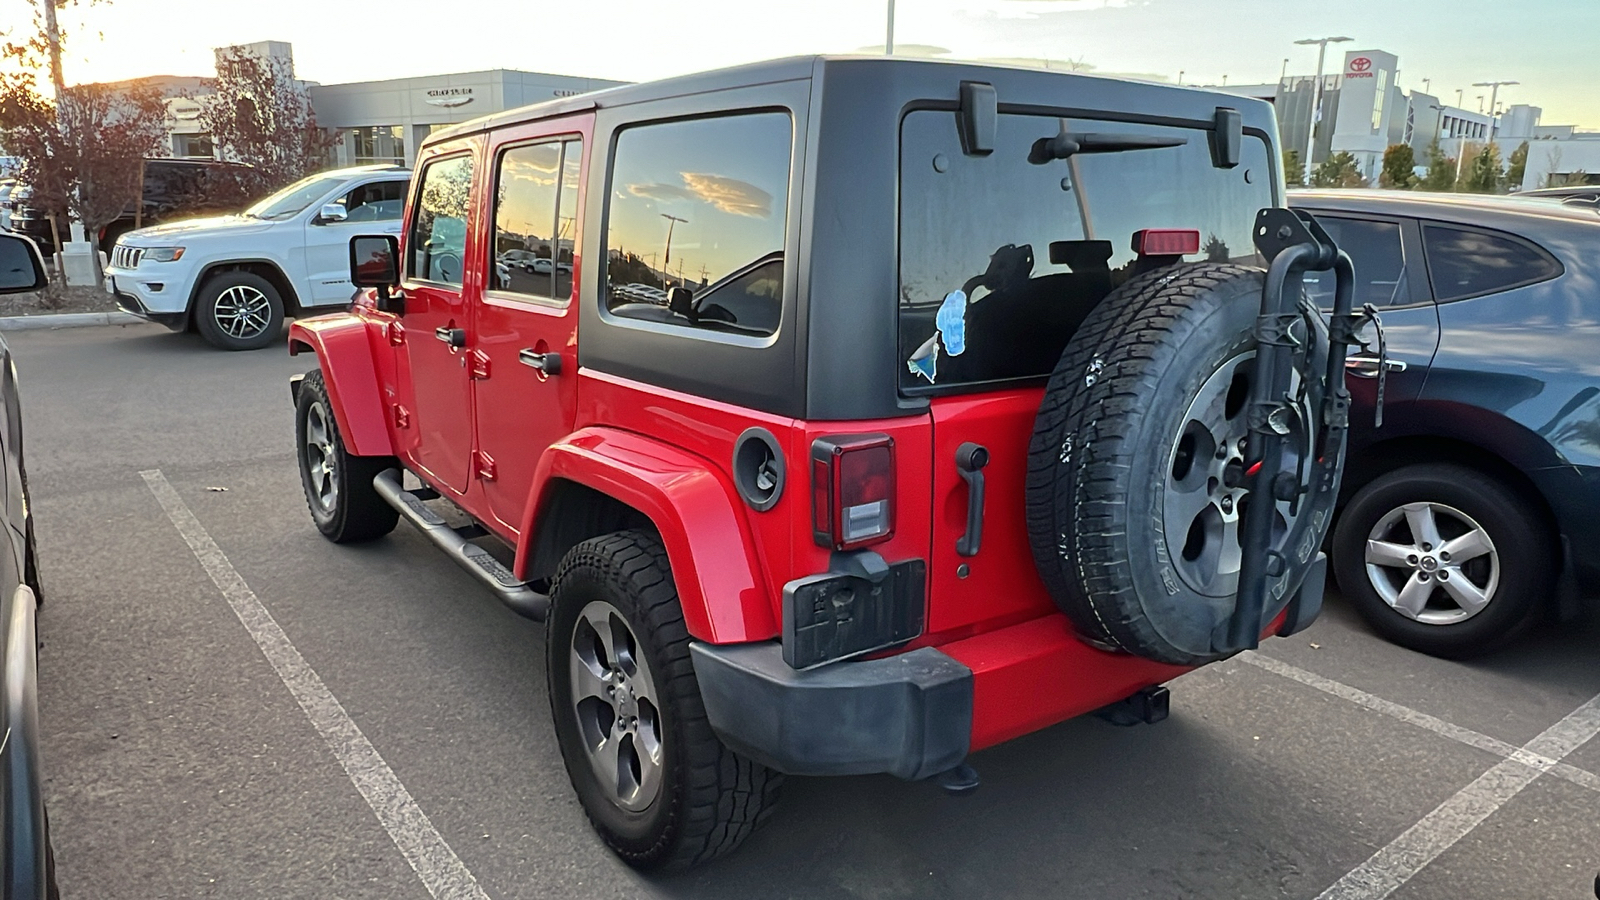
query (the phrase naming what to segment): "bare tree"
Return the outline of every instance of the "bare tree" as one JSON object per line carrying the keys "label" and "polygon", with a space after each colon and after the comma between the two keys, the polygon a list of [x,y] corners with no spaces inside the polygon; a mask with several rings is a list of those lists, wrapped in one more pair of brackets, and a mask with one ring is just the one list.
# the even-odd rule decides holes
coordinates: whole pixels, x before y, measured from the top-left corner
{"label": "bare tree", "polygon": [[201,99],[200,122],[224,158],[245,164],[250,168],[233,170],[244,198],[258,197],[326,167],[337,136],[318,127],[307,93],[295,80],[287,60],[260,55],[240,46],[219,52],[213,93]]}

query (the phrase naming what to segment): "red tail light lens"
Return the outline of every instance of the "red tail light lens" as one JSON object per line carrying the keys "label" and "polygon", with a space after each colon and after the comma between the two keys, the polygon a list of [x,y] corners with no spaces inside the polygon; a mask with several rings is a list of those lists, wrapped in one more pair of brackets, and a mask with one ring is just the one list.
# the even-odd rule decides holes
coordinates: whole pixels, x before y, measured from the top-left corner
{"label": "red tail light lens", "polygon": [[1172,256],[1197,254],[1200,250],[1200,234],[1199,230],[1175,229],[1145,229],[1133,233],[1132,250],[1140,256]]}
{"label": "red tail light lens", "polygon": [[812,450],[812,479],[814,538],[819,545],[839,550],[851,549],[885,540],[893,534],[894,463],[892,438],[882,434],[866,435],[820,438],[814,442]]}

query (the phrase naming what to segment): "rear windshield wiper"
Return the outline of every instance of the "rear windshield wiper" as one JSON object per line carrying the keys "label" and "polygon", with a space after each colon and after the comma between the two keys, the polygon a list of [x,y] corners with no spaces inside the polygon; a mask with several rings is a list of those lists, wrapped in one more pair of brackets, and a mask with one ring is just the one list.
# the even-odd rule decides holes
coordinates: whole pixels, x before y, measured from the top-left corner
{"label": "rear windshield wiper", "polygon": [[1035,165],[1080,154],[1108,153],[1182,146],[1189,141],[1183,137],[1122,133],[1069,133],[1064,120],[1060,132],[1054,136],[1041,138],[1034,143],[1029,153],[1029,161]]}

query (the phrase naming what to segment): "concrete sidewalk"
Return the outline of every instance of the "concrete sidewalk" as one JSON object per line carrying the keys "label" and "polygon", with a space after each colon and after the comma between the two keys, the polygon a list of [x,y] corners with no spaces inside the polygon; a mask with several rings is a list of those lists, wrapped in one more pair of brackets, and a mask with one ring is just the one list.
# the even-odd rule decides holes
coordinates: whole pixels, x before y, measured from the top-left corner
{"label": "concrete sidewalk", "polygon": [[107,325],[122,325],[137,324],[145,321],[138,317],[122,311],[51,314],[14,316],[0,316],[0,332]]}

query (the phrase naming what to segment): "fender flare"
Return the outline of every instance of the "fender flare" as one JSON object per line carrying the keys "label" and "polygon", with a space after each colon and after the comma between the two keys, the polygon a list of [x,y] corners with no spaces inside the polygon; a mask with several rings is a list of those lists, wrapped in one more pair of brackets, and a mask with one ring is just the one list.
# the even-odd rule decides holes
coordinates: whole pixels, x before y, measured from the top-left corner
{"label": "fender flare", "polygon": [[515,570],[525,574],[535,542],[537,522],[561,481],[589,487],[642,513],[655,525],[667,552],[687,628],[692,637],[716,644],[776,639],[779,631],[753,541],[728,478],[701,458],[646,436],[604,427],[588,427],[574,433],[543,452],[535,473],[530,500],[524,512]]}
{"label": "fender flare", "polygon": [[289,351],[292,356],[308,351],[315,352],[338,426],[349,453],[356,456],[394,456],[395,452],[366,321],[346,312],[291,322],[289,336]]}

